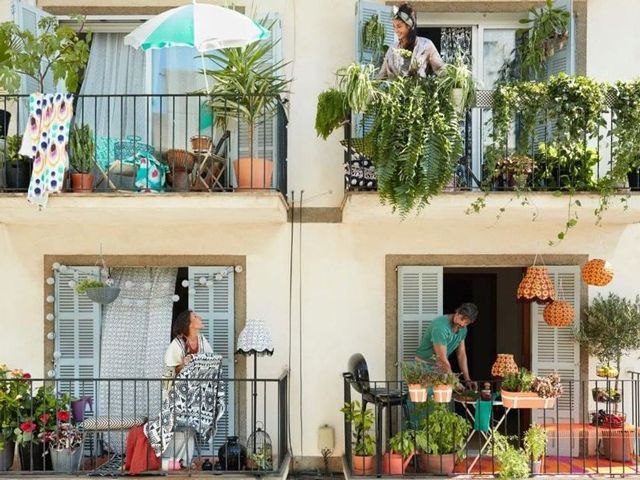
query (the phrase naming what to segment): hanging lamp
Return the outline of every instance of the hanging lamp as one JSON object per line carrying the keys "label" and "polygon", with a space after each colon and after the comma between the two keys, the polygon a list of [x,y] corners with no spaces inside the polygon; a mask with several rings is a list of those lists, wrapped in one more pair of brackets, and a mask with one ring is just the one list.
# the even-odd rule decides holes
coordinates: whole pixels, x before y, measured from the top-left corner
{"label": "hanging lamp", "polygon": [[555,287],[549,275],[547,268],[543,266],[536,266],[535,261],[533,266],[528,267],[525,275],[519,285],[517,291],[517,300],[527,302],[536,302],[542,304],[553,302],[555,298]]}
{"label": "hanging lamp", "polygon": [[598,286],[604,286],[610,283],[613,278],[614,274],[611,264],[605,260],[596,258],[588,261],[583,267],[581,273],[582,279],[587,285]]}

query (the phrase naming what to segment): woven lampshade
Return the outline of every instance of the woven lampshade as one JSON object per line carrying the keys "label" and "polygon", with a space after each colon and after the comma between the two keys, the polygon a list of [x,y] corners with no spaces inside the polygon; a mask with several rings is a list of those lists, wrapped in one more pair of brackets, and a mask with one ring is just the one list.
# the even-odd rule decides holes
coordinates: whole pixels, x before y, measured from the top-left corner
{"label": "woven lampshade", "polygon": [[589,285],[596,286],[605,286],[612,281],[614,274],[612,267],[608,262],[602,259],[591,259],[583,266],[581,275],[584,282]]}
{"label": "woven lampshade", "polygon": [[534,301],[542,304],[552,302],[555,298],[555,287],[549,275],[546,267],[535,266],[527,267],[527,272],[518,287],[517,294],[517,300],[530,302]]}
{"label": "woven lampshade", "polygon": [[498,354],[497,358],[492,367],[491,371],[491,375],[495,377],[500,377],[504,378],[508,374],[512,373],[514,374],[518,372],[518,367],[514,359],[513,354]]}
{"label": "woven lampshade", "polygon": [[571,325],[573,321],[575,312],[573,306],[569,303],[565,301],[554,301],[546,306],[543,313],[544,321],[549,325],[555,327],[567,327]]}

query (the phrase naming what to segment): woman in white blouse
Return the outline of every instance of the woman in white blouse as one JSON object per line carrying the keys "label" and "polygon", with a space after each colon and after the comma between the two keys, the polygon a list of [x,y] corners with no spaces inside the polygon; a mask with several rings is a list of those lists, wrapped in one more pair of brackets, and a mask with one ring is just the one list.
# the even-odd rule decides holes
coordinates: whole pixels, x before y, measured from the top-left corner
{"label": "woman in white blouse", "polygon": [[200,353],[208,353],[212,355],[213,351],[207,339],[200,333],[203,327],[202,319],[197,313],[187,310],[177,316],[173,326],[172,333],[174,338],[165,352],[165,377],[169,377],[173,378],[187,365],[192,361],[192,355]]}
{"label": "woman in white blouse", "polygon": [[405,2],[395,12],[393,19],[393,25],[398,41],[388,49],[378,75],[379,79],[392,79],[399,76],[416,75],[426,78],[428,65],[438,75],[444,64],[433,42],[427,38],[417,36],[417,25],[415,11]]}

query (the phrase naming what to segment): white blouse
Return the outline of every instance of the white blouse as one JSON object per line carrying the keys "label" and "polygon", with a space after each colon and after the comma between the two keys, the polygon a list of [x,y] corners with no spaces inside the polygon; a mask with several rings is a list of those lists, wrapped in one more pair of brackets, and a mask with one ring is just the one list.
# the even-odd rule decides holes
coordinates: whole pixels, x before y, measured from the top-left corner
{"label": "white blouse", "polygon": [[415,46],[410,60],[401,55],[401,49],[398,42],[388,49],[378,75],[379,79],[393,79],[399,76],[406,76],[410,70],[415,72],[421,77],[426,77],[427,73],[427,66],[430,65],[436,74],[443,68],[444,63],[432,41],[424,37],[417,37]]}

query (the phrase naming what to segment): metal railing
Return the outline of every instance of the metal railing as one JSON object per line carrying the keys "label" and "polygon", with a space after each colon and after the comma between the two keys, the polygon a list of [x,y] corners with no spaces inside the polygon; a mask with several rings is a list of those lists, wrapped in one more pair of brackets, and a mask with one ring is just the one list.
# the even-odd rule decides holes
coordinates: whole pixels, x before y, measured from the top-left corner
{"label": "metal railing", "polygon": [[[492,115],[493,91],[479,89],[476,93],[476,104],[461,115],[460,128],[463,144],[463,155],[459,158],[445,191],[462,191],[486,189],[494,191],[526,190],[531,191],[548,191],[567,190],[569,186],[575,187],[576,191],[591,191],[596,189],[595,183],[606,175],[614,166],[616,137],[608,135],[615,119],[612,112],[604,112],[598,138],[590,138],[585,134],[576,157],[580,155],[579,163],[572,165],[563,158],[561,162],[550,154],[548,148],[540,150],[539,145],[553,146],[555,121],[547,114],[539,116],[531,137],[525,139],[522,135],[523,112],[516,111],[512,120],[511,130],[502,154],[502,163],[489,171],[487,159],[489,151],[492,147]],[[343,126],[344,136],[342,143],[344,149],[345,191],[376,191],[378,187],[374,163],[371,158],[371,146],[367,137],[375,119],[370,117],[365,119],[360,115],[351,115]],[[640,191],[640,170],[628,174],[628,188],[633,191]],[[522,145],[526,145],[524,152]]]}
{"label": "metal railing", "polygon": [[[631,379],[562,380],[563,394],[545,407],[520,408],[499,395],[500,381],[477,382],[481,386],[488,382],[492,395],[488,407],[481,407],[479,392],[453,393],[450,402],[435,404],[432,390],[426,403],[410,402],[406,383],[399,381],[380,381],[356,382],[351,373],[344,373],[344,402],[355,406],[356,413],[368,409],[372,428],[366,432],[356,429],[345,413],[344,434],[345,462],[353,476],[379,476],[418,477],[426,475],[497,475],[500,471],[500,449],[506,440],[517,451],[524,448],[524,437],[531,424],[539,425],[545,433],[546,446],[540,463],[534,463],[532,458],[525,459],[530,471],[535,468],[542,474],[551,476],[566,475],[634,476],[640,474],[640,461],[638,454],[640,447],[640,373],[632,372]],[[403,433],[413,453],[408,456],[397,455],[391,449],[390,441],[395,435],[396,447]],[[365,432],[373,443],[372,456],[355,455],[355,445],[358,441],[362,452]],[[459,415],[457,422],[441,417],[443,411]]]}
{"label": "metal railing", "polygon": [[[279,378],[259,379],[215,378],[175,380],[142,378],[24,379],[0,379],[0,443],[0,475],[16,476],[45,472],[119,476],[134,468],[147,473],[180,470],[184,473],[212,474],[239,473],[260,476],[279,473],[288,459],[287,421],[288,411],[287,388],[288,374],[284,372]],[[144,447],[140,456],[127,457],[133,450],[134,435],[132,428],[144,430]],[[81,435],[74,450],[57,448],[70,436]],[[152,447],[148,430],[166,425],[165,430],[156,430],[159,441]],[[177,392],[184,389],[188,404],[182,403]],[[6,394],[17,392],[20,398],[7,400]],[[207,438],[206,432],[211,425],[215,433]],[[162,450],[161,458],[156,457],[157,448]],[[250,397],[241,396],[245,390]]]}
{"label": "metal railing", "polygon": [[[254,120],[253,130],[244,119],[242,112],[233,98],[211,97],[204,94],[88,94],[75,97],[73,101],[74,113],[72,121],[76,126],[86,125],[90,126],[95,153],[89,172],[95,179],[81,191],[111,192],[116,191],[152,192],[190,191],[213,192],[230,192],[238,190],[271,190],[287,193],[287,127],[286,112],[280,99],[275,97],[265,102]],[[32,170],[32,160],[17,153],[16,144],[21,143],[29,118],[29,95],[0,95],[0,192],[22,192],[27,190]],[[70,157],[70,168],[63,179],[65,192],[73,190],[72,179],[76,163]],[[215,118],[210,105],[214,101],[228,116]],[[72,153],[67,143],[67,152]]]}

